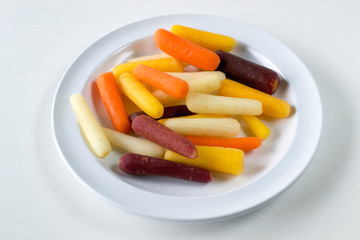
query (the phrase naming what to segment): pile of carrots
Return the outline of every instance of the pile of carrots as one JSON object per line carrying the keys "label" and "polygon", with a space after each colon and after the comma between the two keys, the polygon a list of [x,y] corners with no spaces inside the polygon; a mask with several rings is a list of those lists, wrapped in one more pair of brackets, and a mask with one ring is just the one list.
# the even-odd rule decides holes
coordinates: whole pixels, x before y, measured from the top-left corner
{"label": "pile of carrots", "polygon": [[[212,171],[238,175],[243,171],[245,152],[258,148],[270,135],[271,131],[257,116],[262,115],[278,118],[289,117],[290,105],[284,101],[252,87],[240,83],[241,79],[225,79],[228,74],[226,69],[229,68],[233,71],[240,71],[237,77],[244,70],[231,63],[227,64],[223,74],[221,69],[222,55],[217,54],[217,50],[231,53],[236,44],[236,40],[227,36],[174,24],[170,31],[160,28],[154,32],[154,42],[164,54],[141,57],[115,66],[112,71],[101,74],[96,81],[101,98],[114,128],[108,129],[100,126],[85,103],[81,94],[75,94],[69,99],[87,141],[93,153],[100,158],[107,157],[112,145],[122,148],[126,153],[119,160],[120,169],[132,175],[159,175],[201,182],[209,182],[212,178]],[[254,135],[246,137],[237,137],[241,128],[238,121],[231,117],[235,114],[242,118]],[[189,65],[198,68],[197,72],[187,74],[184,70]],[[128,102],[139,108],[137,112],[129,111]],[[194,91],[194,84],[200,84]],[[227,131],[228,135],[219,135]],[[185,75],[193,79],[185,79]],[[272,89],[274,79],[271,79]],[[215,87],[209,88],[210,83]],[[203,75],[194,75],[198,72]],[[135,138],[131,132],[136,133]]]}

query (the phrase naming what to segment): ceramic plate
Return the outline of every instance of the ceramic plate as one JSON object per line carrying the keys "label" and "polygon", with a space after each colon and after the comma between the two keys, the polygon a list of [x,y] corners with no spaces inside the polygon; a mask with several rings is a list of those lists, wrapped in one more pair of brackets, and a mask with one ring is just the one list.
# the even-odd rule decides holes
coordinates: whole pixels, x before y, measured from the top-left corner
{"label": "ceramic plate", "polygon": [[[54,138],[59,151],[66,164],[81,181],[98,195],[117,207],[141,215],[160,219],[184,221],[198,221],[222,219],[243,214],[255,209],[267,202],[291,185],[301,174],[309,163],[316,149],[320,135],[322,122],[322,114],[320,98],[314,80],[306,67],[294,53],[273,37],[255,28],[241,22],[230,19],[215,16],[186,14],[156,17],[133,23],[111,32],[94,43],[81,54],[70,66],[61,79],[54,98],[52,113],[52,123]],[[289,102],[292,107],[291,117],[284,119],[262,119],[272,132],[271,136],[265,141],[259,149],[246,153],[244,171],[240,176],[216,175],[212,182],[204,184],[162,177],[138,177],[130,176],[118,170],[118,160],[122,153],[114,150],[104,159],[97,159],[88,149],[83,139],[69,101],[70,96],[75,93],[82,93],[91,109],[102,126],[112,127],[95,86],[96,77],[103,72],[110,71],[116,65],[134,57],[160,53],[152,38],[153,33],[159,28],[169,29],[174,23],[231,36],[239,42],[232,52],[277,71],[281,77],[281,84],[275,96]],[[246,133],[246,128],[239,136]]]}

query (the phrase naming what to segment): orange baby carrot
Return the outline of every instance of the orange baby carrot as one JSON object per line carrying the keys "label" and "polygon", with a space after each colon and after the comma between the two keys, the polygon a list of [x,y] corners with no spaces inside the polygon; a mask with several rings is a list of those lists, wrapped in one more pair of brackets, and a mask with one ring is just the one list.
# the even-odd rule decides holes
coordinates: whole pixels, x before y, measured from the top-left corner
{"label": "orange baby carrot", "polygon": [[154,87],[163,91],[173,97],[180,99],[185,98],[188,93],[189,89],[188,83],[181,79],[151,67],[144,65],[139,65],[134,68],[133,73],[135,77],[144,82]]}
{"label": "orange baby carrot", "polygon": [[111,120],[115,130],[123,133],[127,133],[130,129],[130,124],[126,110],[119,92],[117,85],[116,80],[112,72],[106,72],[97,77],[97,84],[100,94],[102,100],[104,104],[108,114]]}
{"label": "orange baby carrot", "polygon": [[218,66],[220,62],[220,58],[214,52],[202,47],[172,33],[164,29],[161,28],[156,31],[154,35],[154,39],[158,47],[164,52],[173,57],[182,61],[190,64],[201,69],[211,71],[215,70]]}
{"label": "orange baby carrot", "polygon": [[260,138],[256,137],[249,137],[227,138],[217,138],[209,137],[195,136],[191,136],[187,135],[189,136],[185,136],[185,138],[192,142],[194,145],[207,146],[215,146],[222,147],[235,148],[240,149],[244,151],[249,151],[257,148],[261,145],[262,141]]}

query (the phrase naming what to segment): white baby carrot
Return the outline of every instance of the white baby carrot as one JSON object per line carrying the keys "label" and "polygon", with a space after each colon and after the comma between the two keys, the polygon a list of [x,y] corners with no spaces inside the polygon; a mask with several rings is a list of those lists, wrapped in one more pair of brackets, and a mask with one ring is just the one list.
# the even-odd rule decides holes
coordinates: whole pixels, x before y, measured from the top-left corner
{"label": "white baby carrot", "polygon": [[81,94],[75,94],[70,97],[70,102],[77,119],[89,146],[94,154],[99,158],[103,158],[109,154],[111,150],[111,146],[107,138],[101,128],[95,117],[91,111],[85,100]]}

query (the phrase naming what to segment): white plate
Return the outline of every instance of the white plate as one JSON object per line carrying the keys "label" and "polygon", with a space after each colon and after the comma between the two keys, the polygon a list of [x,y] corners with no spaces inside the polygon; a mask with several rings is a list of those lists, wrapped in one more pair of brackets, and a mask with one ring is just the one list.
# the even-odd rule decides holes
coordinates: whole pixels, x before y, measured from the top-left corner
{"label": "white plate", "polygon": [[[73,62],[62,78],[55,95],[52,112],[52,123],[55,141],[60,152],[67,165],[82,182],[97,194],[117,207],[141,215],[161,219],[187,221],[215,220],[244,214],[264,204],[291,185],[301,174],[309,163],[316,149],[321,130],[322,114],[320,98],[312,76],[299,58],[280,42],[262,31],[237,21],[215,16],[186,14],[156,17],[127,25],[112,32],[95,42]],[[181,24],[234,37],[239,43],[233,52],[276,70],[283,78],[276,96],[289,102],[296,109],[290,118],[274,120],[265,119],[266,124],[271,128],[272,134],[259,149],[246,154],[243,175],[232,177],[218,175],[209,185],[162,177],[137,177],[129,176],[119,171],[117,165],[121,153],[114,151],[104,159],[96,159],[85,145],[69,101],[70,96],[75,93],[82,93],[93,112],[102,125],[112,127],[94,85],[97,75],[110,70],[116,65],[131,57],[158,53],[159,51],[153,41],[152,35],[157,28],[169,29],[173,24]]]}

